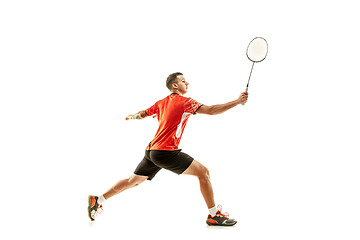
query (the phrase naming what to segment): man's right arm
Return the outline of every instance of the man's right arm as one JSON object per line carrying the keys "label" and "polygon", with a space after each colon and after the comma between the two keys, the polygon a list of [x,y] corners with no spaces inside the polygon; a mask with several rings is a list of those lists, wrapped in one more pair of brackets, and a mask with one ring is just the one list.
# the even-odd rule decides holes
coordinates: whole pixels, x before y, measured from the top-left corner
{"label": "man's right arm", "polygon": [[246,102],[248,97],[248,93],[247,92],[243,92],[238,99],[235,100],[224,104],[219,104],[210,106],[202,105],[197,111],[197,113],[203,114],[214,115],[220,114],[238,105]]}

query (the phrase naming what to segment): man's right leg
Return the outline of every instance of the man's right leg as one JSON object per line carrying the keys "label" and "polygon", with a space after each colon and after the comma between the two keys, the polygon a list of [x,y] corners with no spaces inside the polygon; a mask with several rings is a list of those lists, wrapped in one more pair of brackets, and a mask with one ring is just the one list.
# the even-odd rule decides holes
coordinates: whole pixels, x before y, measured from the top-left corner
{"label": "man's right leg", "polygon": [[149,178],[147,177],[149,176],[144,176],[133,174],[131,177],[121,180],[118,182],[111,188],[106,192],[103,195],[105,199],[108,199],[121,192],[127,189],[129,189],[138,185],[142,183]]}
{"label": "man's right leg", "polygon": [[196,160],[194,160],[191,164],[182,174],[188,175],[192,175],[198,177],[200,184],[200,189],[208,208],[210,213],[206,222],[208,225],[223,226],[231,226],[236,225],[237,221],[233,219],[229,219],[229,215],[226,213],[222,214],[222,207],[218,206],[218,209],[216,210],[213,191],[211,183],[208,169]]}
{"label": "man's right leg", "polygon": [[188,175],[192,175],[198,177],[200,185],[200,189],[204,199],[209,209],[215,207],[215,204],[213,190],[208,169],[196,160],[194,160],[191,164],[182,174]]}

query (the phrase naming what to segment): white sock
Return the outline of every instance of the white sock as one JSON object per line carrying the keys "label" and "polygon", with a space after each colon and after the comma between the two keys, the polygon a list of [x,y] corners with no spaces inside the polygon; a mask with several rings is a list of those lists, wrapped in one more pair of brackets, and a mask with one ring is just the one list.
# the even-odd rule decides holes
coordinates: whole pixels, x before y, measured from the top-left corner
{"label": "white sock", "polygon": [[209,209],[209,212],[212,218],[213,217],[216,215],[217,209],[215,205],[214,207],[213,207]]}
{"label": "white sock", "polygon": [[102,205],[101,204],[106,200],[103,195],[102,195],[98,197],[98,202],[97,200],[98,204]]}

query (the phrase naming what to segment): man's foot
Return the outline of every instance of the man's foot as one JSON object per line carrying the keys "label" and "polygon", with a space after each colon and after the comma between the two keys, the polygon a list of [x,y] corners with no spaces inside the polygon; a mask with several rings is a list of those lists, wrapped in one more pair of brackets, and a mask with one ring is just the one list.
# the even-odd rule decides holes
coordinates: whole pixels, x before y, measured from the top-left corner
{"label": "man's foot", "polygon": [[[99,205],[98,202],[98,197],[96,196],[89,195],[88,200],[88,215],[92,222],[93,221],[94,221],[97,215],[101,213],[102,212],[102,205]],[[100,208],[101,210],[99,213]]]}
{"label": "man's foot", "polygon": [[237,222],[237,221],[233,219],[229,219],[229,214],[227,213],[221,213],[222,207],[221,205],[218,205],[218,210],[215,216],[212,217],[209,213],[206,223],[211,226],[232,226],[236,224]]}

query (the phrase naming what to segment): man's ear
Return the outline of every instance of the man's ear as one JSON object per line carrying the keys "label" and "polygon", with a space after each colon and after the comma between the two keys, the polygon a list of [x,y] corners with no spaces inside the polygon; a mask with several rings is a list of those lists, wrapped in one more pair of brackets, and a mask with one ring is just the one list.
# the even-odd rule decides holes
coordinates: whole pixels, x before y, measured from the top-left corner
{"label": "man's ear", "polygon": [[178,84],[177,83],[173,83],[172,86],[173,89],[178,89]]}

